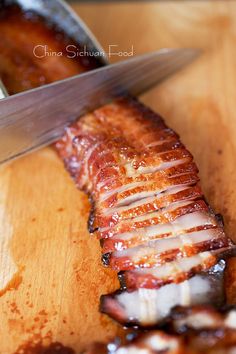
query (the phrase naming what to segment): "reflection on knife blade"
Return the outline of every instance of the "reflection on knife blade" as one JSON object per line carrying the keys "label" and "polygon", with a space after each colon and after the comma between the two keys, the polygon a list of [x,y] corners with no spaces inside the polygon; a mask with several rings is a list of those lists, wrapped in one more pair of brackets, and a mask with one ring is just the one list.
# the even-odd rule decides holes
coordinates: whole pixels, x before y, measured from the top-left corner
{"label": "reflection on knife blade", "polygon": [[[66,125],[88,111],[127,91],[134,95],[137,95],[177,70],[194,58],[199,51],[188,49],[166,50],[130,59],[127,63],[124,62],[95,71],[47,86],[13,96],[0,102],[0,162],[4,162],[22,155],[54,141],[61,135]],[[74,61],[63,56],[49,57],[43,59],[32,57],[33,48],[40,40],[53,48],[63,52],[65,45],[73,42],[59,31],[46,26],[38,16],[36,21],[33,13],[33,28],[30,16],[20,17],[17,7],[15,11],[5,12],[0,19],[0,28],[4,44],[8,50],[1,52],[0,63],[2,59],[7,65],[0,65],[0,75],[4,78],[4,82],[10,93],[15,93],[68,77],[96,67],[95,57],[84,58],[78,57]],[[26,40],[15,41],[16,34],[19,29]],[[18,57],[19,65],[15,64]]]}

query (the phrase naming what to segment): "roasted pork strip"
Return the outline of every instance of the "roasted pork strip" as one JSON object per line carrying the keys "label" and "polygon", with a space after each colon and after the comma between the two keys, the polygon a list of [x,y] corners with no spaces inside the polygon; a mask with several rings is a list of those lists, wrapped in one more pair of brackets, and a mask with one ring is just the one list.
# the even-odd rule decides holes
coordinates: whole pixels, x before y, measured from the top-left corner
{"label": "roasted pork strip", "polygon": [[[181,282],[177,284],[173,282],[158,288],[139,288],[133,291],[122,290],[108,295],[103,295],[101,299],[101,311],[107,314],[119,322],[125,325],[137,325],[141,327],[149,327],[160,323],[168,317],[172,308],[178,305],[185,306],[189,306],[197,304],[204,304],[209,303],[218,306],[222,304],[224,294],[223,289],[223,279],[224,261],[221,261],[213,267],[210,272],[203,272],[198,274],[187,280]],[[123,275],[120,280],[122,285],[126,289]]]}
{"label": "roasted pork strip", "polygon": [[[66,130],[66,134],[56,145],[60,155],[79,188],[85,190],[90,196],[93,206],[90,221],[90,231],[95,232],[103,247],[103,261],[118,271],[124,271],[122,277],[126,290],[102,298],[102,310],[123,323],[132,323],[144,326],[151,326],[166,317],[173,306],[180,304],[208,303],[218,301],[222,294],[219,278],[212,283],[211,269],[215,267],[224,251],[234,248],[231,242],[224,233],[222,225],[204,199],[199,183],[198,171],[191,154],[187,151],[177,136],[158,115],[132,98],[121,98],[114,102],[98,109],[82,118]],[[212,294],[213,283],[218,292]],[[222,274],[223,268],[219,267],[217,272]]]}

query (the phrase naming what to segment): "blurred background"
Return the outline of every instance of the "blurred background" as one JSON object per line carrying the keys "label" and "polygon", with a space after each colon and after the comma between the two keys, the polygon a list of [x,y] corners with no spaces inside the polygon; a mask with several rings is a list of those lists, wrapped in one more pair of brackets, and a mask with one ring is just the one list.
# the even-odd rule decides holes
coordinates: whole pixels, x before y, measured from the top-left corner
{"label": "blurred background", "polygon": [[[17,353],[16,348],[38,335],[47,336],[50,340],[62,342],[78,352],[90,342],[96,340],[105,340],[119,334],[119,327],[105,316],[101,316],[98,311],[100,295],[114,290],[118,287],[116,276],[100,265],[100,244],[90,237],[87,230],[87,221],[90,207],[87,197],[75,187],[54,150],[48,147],[0,169],[0,235],[4,236],[0,240],[10,239],[9,245],[0,243],[0,263],[2,277],[11,275],[11,269],[4,252],[10,248],[14,266],[19,268],[18,279],[0,299],[1,314],[0,329],[0,353]],[[233,237],[236,233],[236,219],[235,215],[236,201],[236,67],[236,0],[214,0],[112,1],[69,1],[74,10],[85,22],[108,54],[111,45],[118,53],[108,56],[110,63],[125,59],[124,52],[130,52],[134,55],[164,48],[189,47],[201,48],[202,54],[197,60],[144,95],[140,99],[164,117],[167,124],[179,134],[183,142],[191,152],[199,168],[202,187],[206,198],[217,213],[221,213],[224,217],[226,232]],[[17,27],[15,19],[10,22],[0,15],[0,69],[3,73],[3,80],[11,76],[15,89],[19,89],[19,77],[26,72],[25,89],[38,69],[46,71],[50,80],[58,75],[54,57],[45,62],[38,62],[25,70],[32,56],[32,43],[41,44],[36,36],[44,34],[41,28],[37,31],[33,24],[24,31],[22,26]],[[53,48],[62,43],[62,37],[58,36],[55,45],[49,35],[48,42]],[[45,75],[38,75],[35,85],[47,83]],[[63,75],[67,74],[64,63],[59,67]],[[73,74],[74,66],[67,60],[67,64]]]}

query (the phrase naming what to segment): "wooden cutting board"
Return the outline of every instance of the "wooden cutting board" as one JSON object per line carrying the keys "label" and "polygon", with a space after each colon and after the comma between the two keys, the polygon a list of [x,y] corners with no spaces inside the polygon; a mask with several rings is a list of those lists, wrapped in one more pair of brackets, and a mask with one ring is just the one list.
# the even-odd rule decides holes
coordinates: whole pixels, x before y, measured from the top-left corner
{"label": "wooden cutting board", "polygon": [[[89,342],[95,340],[105,340],[123,331],[119,326],[98,312],[99,298],[101,294],[115,290],[118,286],[115,274],[101,266],[99,242],[87,233],[87,223],[89,208],[88,198],[78,190],[64,169],[62,163],[52,148],[45,149],[0,168],[0,264],[1,268],[0,283],[1,289],[10,280],[13,274],[17,272],[12,282],[1,293],[0,350],[1,354],[13,354],[22,342],[47,336],[48,340],[59,341],[79,351]],[[208,200],[216,211],[223,214],[227,233],[236,240],[236,187],[236,1],[187,1],[147,2],[83,3],[74,6],[80,15],[88,24],[106,50],[111,45],[118,45],[118,51],[129,51],[133,45],[135,54],[142,53],[164,47],[200,47],[204,49],[202,56],[197,61],[144,96],[142,100],[166,118],[166,122],[179,133],[183,141],[193,154],[199,167],[203,189]],[[111,61],[122,60],[120,56],[112,56]]]}

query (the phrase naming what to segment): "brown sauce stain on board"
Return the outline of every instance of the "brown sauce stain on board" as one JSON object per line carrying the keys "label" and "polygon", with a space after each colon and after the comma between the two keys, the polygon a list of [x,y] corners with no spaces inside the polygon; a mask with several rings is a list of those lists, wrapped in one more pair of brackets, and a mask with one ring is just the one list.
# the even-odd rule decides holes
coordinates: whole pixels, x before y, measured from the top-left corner
{"label": "brown sauce stain on board", "polygon": [[44,344],[43,339],[42,341],[34,343],[34,341],[29,342],[22,345],[16,350],[14,354],[76,354],[74,350],[72,348],[65,346],[59,342],[55,342],[50,344]]}

